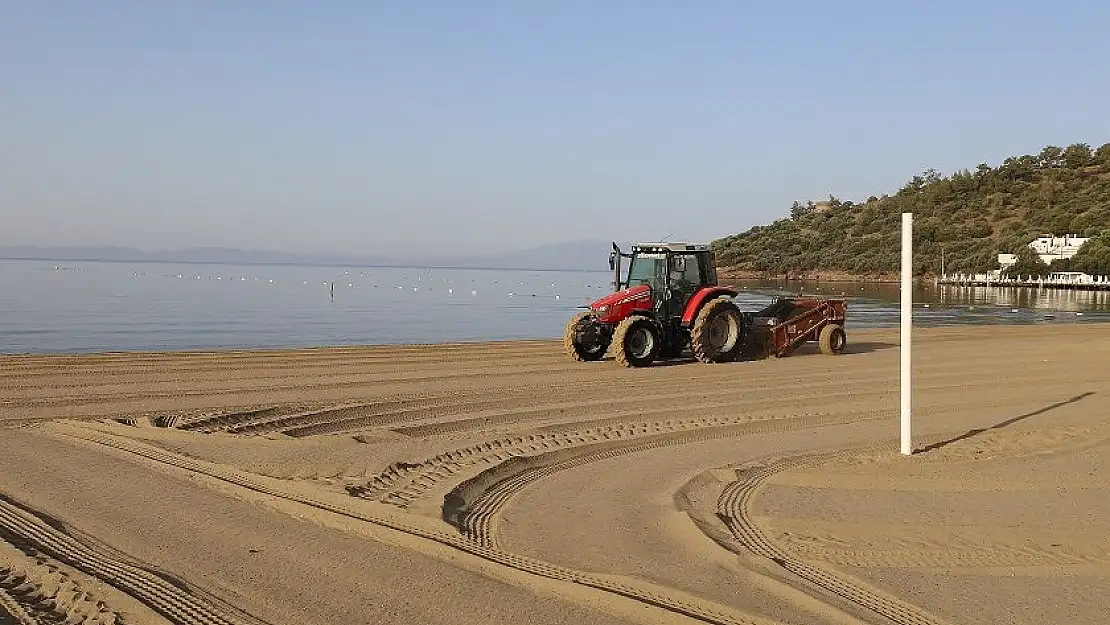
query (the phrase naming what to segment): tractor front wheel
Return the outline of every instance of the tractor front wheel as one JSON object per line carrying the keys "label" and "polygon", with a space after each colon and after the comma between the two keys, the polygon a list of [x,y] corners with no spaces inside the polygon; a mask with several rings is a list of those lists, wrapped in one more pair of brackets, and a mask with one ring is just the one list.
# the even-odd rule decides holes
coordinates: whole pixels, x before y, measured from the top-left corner
{"label": "tractor front wheel", "polygon": [[658,354],[661,340],[654,324],[649,318],[634,316],[625,319],[618,324],[614,333],[613,340],[616,350],[615,354],[616,360],[626,367],[642,367],[650,365]]}
{"label": "tractor front wheel", "polygon": [[691,346],[694,356],[699,360],[706,363],[734,362],[739,357],[743,348],[743,316],[737,305],[728,299],[718,298],[706,303],[696,317],[691,334]]}
{"label": "tractor front wheel", "polygon": [[564,334],[564,347],[566,352],[577,361],[597,361],[603,357],[609,346],[609,339],[603,332],[597,319],[589,312],[582,312],[574,316],[566,326]]}

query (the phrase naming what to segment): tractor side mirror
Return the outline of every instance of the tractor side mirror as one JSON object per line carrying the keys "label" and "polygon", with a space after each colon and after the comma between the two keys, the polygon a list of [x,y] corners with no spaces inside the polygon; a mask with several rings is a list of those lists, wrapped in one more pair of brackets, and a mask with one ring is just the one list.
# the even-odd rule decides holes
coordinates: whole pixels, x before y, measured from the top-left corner
{"label": "tractor side mirror", "polygon": [[610,252],[608,260],[610,270],[615,270],[616,256],[616,252]]}

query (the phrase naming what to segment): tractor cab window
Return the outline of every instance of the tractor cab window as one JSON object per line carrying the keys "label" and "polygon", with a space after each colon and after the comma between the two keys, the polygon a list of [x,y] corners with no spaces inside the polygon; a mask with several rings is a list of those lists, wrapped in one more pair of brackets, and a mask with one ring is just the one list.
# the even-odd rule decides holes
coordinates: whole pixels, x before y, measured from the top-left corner
{"label": "tractor cab window", "polygon": [[666,258],[664,254],[652,254],[644,253],[635,255],[628,270],[627,287],[633,287],[646,284],[650,286],[653,291],[658,291],[663,287],[665,280]]}
{"label": "tractor cab window", "polygon": [[693,294],[703,282],[701,274],[701,268],[696,255],[675,254],[671,259],[669,282],[671,288],[685,296]]}

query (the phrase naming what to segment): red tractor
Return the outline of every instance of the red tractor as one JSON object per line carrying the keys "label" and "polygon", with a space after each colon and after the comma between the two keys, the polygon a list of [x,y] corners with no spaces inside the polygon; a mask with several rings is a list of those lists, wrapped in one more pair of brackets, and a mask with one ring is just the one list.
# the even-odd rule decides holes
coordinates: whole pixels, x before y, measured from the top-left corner
{"label": "red tractor", "polygon": [[[846,304],[835,300],[778,300],[758,313],[742,313],[732,299],[739,291],[718,284],[713,253],[707,244],[651,243],[633,245],[629,253],[622,252],[614,242],[609,265],[615,274],[613,293],[594,302],[570,320],[564,333],[564,345],[570,355],[580,361],[599,361],[614,344],[616,361],[628,367],[644,367],[656,360],[679,357],[688,346],[695,358],[703,362],[716,363],[736,361],[746,351],[758,351],[783,356],[806,340],[819,340],[823,352],[834,354],[841,352],[846,341],[843,329]],[[627,275],[622,279],[621,258],[630,259]]]}

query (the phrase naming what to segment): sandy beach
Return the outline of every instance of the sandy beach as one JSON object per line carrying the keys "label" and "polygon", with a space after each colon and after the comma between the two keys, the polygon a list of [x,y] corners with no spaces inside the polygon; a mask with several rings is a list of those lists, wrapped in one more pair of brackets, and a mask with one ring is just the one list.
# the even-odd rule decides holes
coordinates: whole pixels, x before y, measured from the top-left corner
{"label": "sandy beach", "polygon": [[830,357],[809,346],[785,358],[712,365],[682,360],[630,371],[611,361],[574,363],[556,341],[244,351],[0,357],[0,623],[213,623],[240,624],[431,623],[1028,624],[1101,622],[1110,605],[1110,326],[1094,324],[928,328],[914,331],[914,456],[898,455],[898,331],[850,329],[848,350]]}

